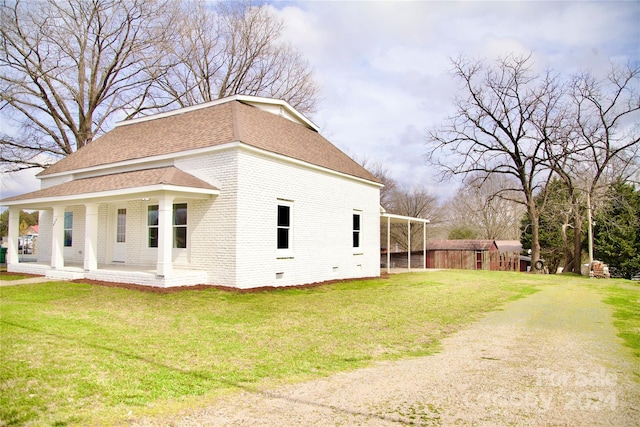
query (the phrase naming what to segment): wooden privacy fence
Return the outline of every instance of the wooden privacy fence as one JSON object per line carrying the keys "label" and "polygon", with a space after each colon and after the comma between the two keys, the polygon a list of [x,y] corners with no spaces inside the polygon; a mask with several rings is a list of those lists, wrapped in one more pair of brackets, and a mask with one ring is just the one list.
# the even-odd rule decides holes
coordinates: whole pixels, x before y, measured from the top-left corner
{"label": "wooden privacy fence", "polygon": [[511,252],[485,251],[469,251],[447,250],[432,250],[427,252],[427,268],[457,269],[478,270],[507,271],[519,271],[520,267],[520,257],[519,253]]}

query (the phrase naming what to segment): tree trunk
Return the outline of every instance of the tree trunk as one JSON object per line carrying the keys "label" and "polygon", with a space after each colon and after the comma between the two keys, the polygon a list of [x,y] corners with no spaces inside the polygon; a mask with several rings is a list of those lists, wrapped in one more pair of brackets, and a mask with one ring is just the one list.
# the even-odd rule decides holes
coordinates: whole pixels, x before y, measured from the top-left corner
{"label": "tree trunk", "polygon": [[540,261],[540,253],[539,230],[539,214],[535,204],[532,200],[528,204],[528,208],[529,214],[531,221],[532,237],[531,244],[531,272],[536,273],[542,273],[544,270],[538,270],[534,267],[539,259]]}
{"label": "tree trunk", "polygon": [[580,274],[581,270],[582,256],[582,230],[583,218],[580,211],[577,208],[573,215],[574,235],[573,243],[574,249],[573,272],[579,274]]}
{"label": "tree trunk", "polygon": [[[573,266],[573,254],[571,250],[571,245],[570,245],[568,236],[567,229],[570,225],[566,223],[562,225],[563,248],[564,254],[563,272],[570,272]],[[568,222],[568,218],[566,221]]]}

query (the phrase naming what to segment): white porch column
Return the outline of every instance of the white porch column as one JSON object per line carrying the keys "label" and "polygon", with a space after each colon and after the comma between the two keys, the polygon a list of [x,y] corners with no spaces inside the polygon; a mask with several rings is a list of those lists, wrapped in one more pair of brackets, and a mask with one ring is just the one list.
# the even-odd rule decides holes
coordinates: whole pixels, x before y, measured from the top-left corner
{"label": "white porch column", "polygon": [[426,244],[427,240],[426,226],[426,222],[423,222],[423,269],[426,270],[427,256]]}
{"label": "white porch column", "polygon": [[407,242],[408,250],[408,271],[411,271],[411,220],[407,220],[408,230],[408,238]]}
{"label": "white porch column", "polygon": [[19,263],[19,216],[20,210],[16,208],[9,208],[8,236],[8,246],[6,255],[7,257],[6,261],[7,265]]}
{"label": "white porch column", "polygon": [[52,246],[51,247],[51,267],[55,269],[64,267],[64,256],[63,252],[64,246],[64,207],[57,206],[53,208]]}
{"label": "white porch column", "polygon": [[390,265],[391,261],[391,254],[390,252],[391,248],[390,246],[391,242],[390,233],[391,219],[388,215],[387,220],[387,273],[390,274],[390,269],[391,269]]}
{"label": "white porch column", "polygon": [[98,204],[85,204],[85,233],[84,256],[84,271],[97,270],[97,250],[98,228]]}
{"label": "white porch column", "polygon": [[172,254],[173,240],[172,225],[173,203],[174,197],[165,195],[159,198],[158,215],[158,247],[157,270],[157,276],[169,277],[172,272]]}

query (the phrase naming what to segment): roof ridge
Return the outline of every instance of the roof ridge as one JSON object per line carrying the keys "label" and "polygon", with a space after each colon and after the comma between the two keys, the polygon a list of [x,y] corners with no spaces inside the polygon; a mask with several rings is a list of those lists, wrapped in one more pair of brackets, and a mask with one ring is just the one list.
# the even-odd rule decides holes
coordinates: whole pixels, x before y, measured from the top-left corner
{"label": "roof ridge", "polygon": [[239,123],[239,119],[240,115],[238,110],[240,102],[236,100],[236,101],[230,103],[231,107],[231,118],[233,133],[233,138],[237,141],[242,141],[241,134],[241,127]]}
{"label": "roof ridge", "polygon": [[[380,182],[377,178],[317,131],[304,123],[274,113],[253,103],[239,99],[192,110],[185,113],[162,117],[152,121],[142,121],[113,129],[78,151],[69,155],[41,173],[40,177],[81,173],[108,173],[117,168],[144,168],[151,162],[174,160],[177,156],[198,155],[231,144],[241,143],[254,148],[375,183]],[[164,179],[174,179],[167,175]]]}

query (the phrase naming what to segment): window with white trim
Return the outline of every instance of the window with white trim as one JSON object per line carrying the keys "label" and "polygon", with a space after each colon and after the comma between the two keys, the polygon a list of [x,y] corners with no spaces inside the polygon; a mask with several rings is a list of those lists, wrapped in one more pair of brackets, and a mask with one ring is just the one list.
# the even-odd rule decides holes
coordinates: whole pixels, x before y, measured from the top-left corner
{"label": "window with white trim", "polygon": [[[178,204],[173,204],[172,223],[172,248],[187,248],[187,203],[180,203]],[[159,208],[158,205],[150,205],[148,208],[147,222],[148,234],[148,248],[158,248],[159,218],[158,212]]]}
{"label": "window with white trim", "polygon": [[148,208],[147,222],[148,232],[148,248],[158,248],[158,235],[159,215],[158,213],[159,209],[158,205],[149,205]]}
{"label": "window with white trim", "polygon": [[353,231],[352,236],[353,240],[352,241],[354,250],[355,249],[360,248],[361,242],[361,214],[359,213],[353,213]]}
{"label": "window with white trim", "polygon": [[292,248],[292,208],[291,203],[280,201],[278,201],[277,210],[277,251],[290,251]]}
{"label": "window with white trim", "polygon": [[117,220],[116,241],[118,243],[126,243],[126,209],[120,208],[122,209],[117,209]]}
{"label": "window with white trim", "polygon": [[187,203],[181,203],[179,204],[173,204],[173,248],[187,248]]}
{"label": "window with white trim", "polygon": [[73,233],[73,212],[64,212],[64,247],[72,247]]}

